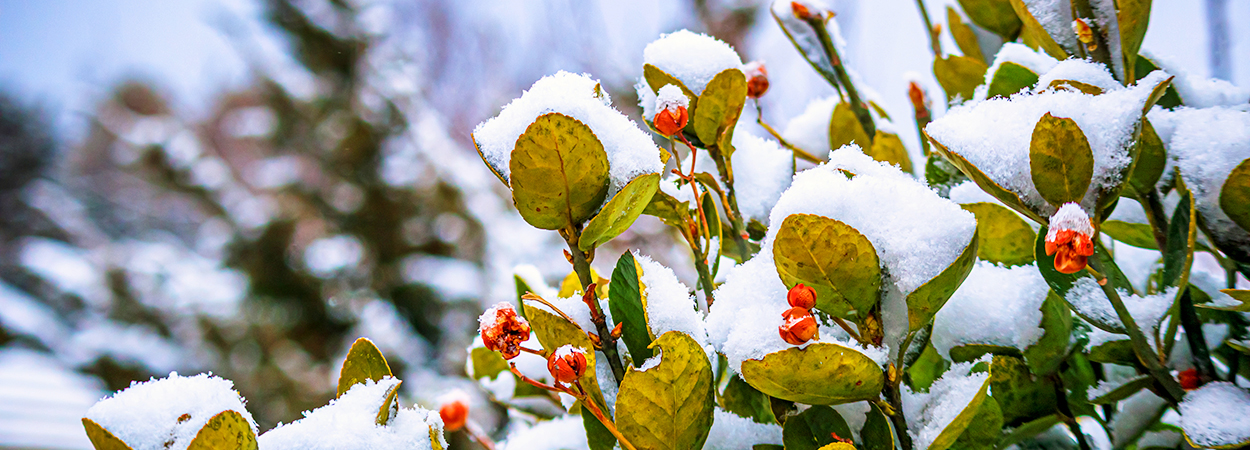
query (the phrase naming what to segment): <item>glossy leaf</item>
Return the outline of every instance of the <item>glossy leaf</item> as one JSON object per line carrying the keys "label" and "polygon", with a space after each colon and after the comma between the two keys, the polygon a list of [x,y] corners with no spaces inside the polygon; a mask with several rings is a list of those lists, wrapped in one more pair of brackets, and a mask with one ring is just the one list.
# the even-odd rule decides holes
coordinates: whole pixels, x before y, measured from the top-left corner
{"label": "glossy leaf", "polygon": [[508,364],[499,353],[488,349],[484,347],[475,347],[469,353],[469,364],[471,371],[469,375],[474,379],[493,378],[502,372],[508,370]]}
{"label": "glossy leaf", "polygon": [[1043,376],[1036,376],[1031,373],[1025,361],[1017,357],[1005,356],[993,356],[990,374],[990,388],[1002,411],[1000,420],[1012,426],[1024,423],[1054,413],[1056,409],[1056,392],[1054,383],[1050,378]]}
{"label": "glossy leaf", "polygon": [[1234,168],[1226,180],[1221,190],[1219,200],[1221,209],[1238,225],[1244,230],[1250,231],[1250,159],[1246,159]]}
{"label": "glossy leaf", "polygon": [[739,416],[749,418],[758,423],[776,423],[776,419],[771,409],[771,404],[769,397],[746,383],[738,374],[728,373],[729,380],[720,396],[718,396],[718,403],[722,408]]}
{"label": "glossy leaf", "polygon": [[1104,93],[1103,89],[1097,86],[1090,84],[1074,80],[1062,79],[1057,79],[1052,81],[1051,81],[1047,87],[1048,90],[1054,90],[1079,91],[1079,92],[1091,95],[1098,95]]}
{"label": "glossy leaf", "polygon": [[132,450],[130,446],[90,419],[85,417],[81,419],[88,438],[96,450]]}
{"label": "glossy leaf", "polygon": [[933,440],[927,450],[944,450],[950,448],[979,415],[982,405],[988,397],[991,378],[987,377],[977,393],[962,410]]}
{"label": "glossy leaf", "polygon": [[616,404],[616,424],[621,434],[638,448],[653,450],[698,450],[703,447],[712,424],[715,404],[712,369],[705,352],[694,339],[680,332],[670,331],[659,337],[652,345],[660,348],[661,360],[655,367],[645,370],[629,368],[621,384]]}
{"label": "glossy leaf", "polygon": [[961,207],[975,215],[977,224],[977,234],[980,240],[977,254],[978,258],[998,264],[1013,266],[1033,263],[1033,244],[1034,232],[1030,224],[1011,210],[998,204],[986,202],[962,204]]}
{"label": "glossy leaf", "polygon": [[993,396],[988,396],[981,404],[968,426],[959,436],[950,448],[974,450],[992,450],[1001,436],[1004,423],[1004,413],[998,401]]}
{"label": "glossy leaf", "polygon": [[1007,206],[1036,222],[1045,223],[1046,219],[1027,207],[1019,196],[996,183],[977,167],[958,154],[953,152],[943,144],[929,137],[930,142],[939,154],[977,184],[983,190]]}
{"label": "glossy leaf", "polygon": [[1162,141],[1150,121],[1143,117],[1141,133],[1138,144],[1138,157],[1129,180],[1129,184],[1137,196],[1152,191],[1162,175],[1167,162],[1166,150]]}
{"label": "glossy leaf", "polygon": [[1057,371],[1066,357],[1070,348],[1073,323],[1072,314],[1065,301],[1051,290],[1041,306],[1042,315],[1041,327],[1044,331],[1042,337],[1036,342],[1024,350],[1023,357],[1032,373],[1039,375],[1048,375]]}
{"label": "glossy leaf", "polygon": [[877,161],[887,162],[887,163],[898,166],[903,172],[911,173],[913,167],[907,150],[899,136],[895,134],[877,130],[877,131],[867,154]]}
{"label": "glossy leaf", "polygon": [[609,186],[608,163],[602,144],[589,127],[574,118],[558,113],[549,113],[538,117],[518,139],[511,157],[510,165],[513,199],[519,213],[525,221],[536,228],[557,230],[581,224],[591,217],[603,204]]}
{"label": "glossy leaf", "polygon": [[880,367],[869,357],[855,350],[835,344],[819,342],[803,348],[791,348],[766,355],[763,359],[743,361],[741,368],[744,380],[763,393],[785,400],[813,405],[833,405],[876,398],[884,385],[884,377]]}
{"label": "glossy leaf", "polygon": [[1168,225],[1168,237],[1163,255],[1163,268],[1160,282],[1165,286],[1187,286],[1190,268],[1192,266],[1197,224],[1196,209],[1192,194],[1184,191]]}
{"label": "glossy leaf", "polygon": [[916,331],[928,324],[936,313],[949,299],[963,282],[971,271],[974,265],[979,246],[979,236],[975,231],[970,241],[957,259],[935,277],[919,287],[907,296],[908,318],[910,331]]}
{"label": "glossy leaf", "polygon": [[836,150],[842,147],[853,143],[858,145],[861,149],[871,149],[872,139],[866,132],[848,103],[840,101],[834,108],[829,125],[829,133],[830,151]]}
{"label": "glossy leaf", "polygon": [[839,441],[833,439],[835,434],[842,439],[852,439],[850,429],[841,415],[829,406],[812,406],[812,407],[789,419],[783,429],[783,442],[786,450],[817,450]]}
{"label": "glossy leaf", "polygon": [[861,430],[861,440],[865,450],[895,450],[897,445],[897,440],[888,417],[884,413],[876,404],[870,404],[870,410],[866,415],[863,427]]}
{"label": "glossy leaf", "polygon": [[1115,240],[1131,246],[1148,249],[1157,250],[1157,245],[1154,238],[1151,226],[1147,224],[1132,223],[1116,220],[1107,220],[1102,223],[1101,231]]}
{"label": "glossy leaf", "polygon": [[1062,118],[1046,113],[1038,122],[1033,130],[1030,146],[1030,162],[1032,181],[1043,198],[1056,207],[1071,202],[1080,202],[1088,189],[1092,179],[1094,162],[1091,148],[1084,134],[1075,121],[1069,118]]}
{"label": "glossy leaf", "polygon": [[592,450],[612,450],[617,447],[617,440],[613,434],[593,414],[583,410],[582,416],[583,424],[586,434],[588,447]]}
{"label": "glossy leaf", "polygon": [[254,450],[258,448],[256,436],[247,420],[238,412],[231,410],[227,410],[216,415],[209,420],[190,443],[186,450]]}
{"label": "glossy leaf", "polygon": [[963,22],[961,17],[957,11],[951,6],[947,6],[947,22],[952,36],[963,55],[979,60],[985,61],[985,57],[981,51],[977,36],[969,26]]}
{"label": "glossy leaf", "polygon": [[388,390],[379,409],[375,423],[380,426],[384,426],[388,424],[393,417],[398,413],[398,398],[399,388],[403,381],[397,381]]}
{"label": "glossy leaf", "polygon": [[910,364],[906,370],[909,376],[905,379],[914,391],[927,391],[934,382],[948,369],[950,364],[940,355],[932,345],[927,345],[918,358]]}
{"label": "glossy leaf", "polygon": [[1067,50],[1060,46],[1028,9],[1023,0],[1011,0],[1011,5],[1022,24],[1021,37],[1026,45],[1036,50],[1040,50],[1059,60],[1064,60],[1069,56]]}
{"label": "glossy leaf", "polygon": [[377,382],[392,374],[386,359],[377,348],[369,339],[362,337],[355,341],[348,352],[340,372],[337,395],[341,396],[356,384],[371,380]]}
{"label": "glossy leaf", "polygon": [[817,308],[826,313],[843,318],[859,317],[867,313],[878,301],[882,280],[879,260],[872,243],[855,229],[839,221],[821,216],[806,214],[793,214],[784,219],[774,240],[773,252],[778,274],[787,288],[802,283],[813,288],[817,295]]}
{"label": "glossy leaf", "polygon": [[578,246],[582,251],[589,251],[609,241],[627,230],[642,213],[659,187],[660,174],[652,173],[636,177],[623,188],[588,222],[579,239]]}
{"label": "glossy leaf", "polygon": [[622,339],[629,351],[635,367],[640,367],[652,354],[649,347],[653,340],[648,323],[646,312],[646,300],[642,293],[646,289],[641,281],[642,271],[633,254],[627,251],[621,255],[612,274],[609,293],[609,307],[614,321],[622,326]]}
{"label": "glossy leaf", "polygon": [[1137,55],[1145,36],[1148,26],[1152,3],[1152,0],[1116,0],[1115,3],[1119,34],[1121,43],[1120,47],[1126,67],[1134,67]]}
{"label": "glossy leaf", "polygon": [[686,221],[690,219],[688,202],[680,202],[674,197],[658,189],[644,209],[642,213],[659,218],[665,224],[671,226],[676,227],[680,230],[684,230]]}
{"label": "glossy leaf", "polygon": [[1250,290],[1226,289],[1219,291],[1228,295],[1242,304],[1230,306],[1216,306],[1209,304],[1195,304],[1196,307],[1218,310],[1242,312],[1250,312]]}
{"label": "glossy leaf", "polygon": [[946,94],[948,101],[953,101],[956,97],[966,100],[972,99],[976,88],[983,83],[988,67],[984,61],[966,56],[953,55],[943,58],[935,58],[933,65],[934,75]]}
{"label": "glossy leaf", "polygon": [[1089,349],[1089,360],[1094,362],[1127,365],[1133,365],[1139,363],[1130,341],[1125,337],[1124,339],[1112,340],[1093,347]]}
{"label": "glossy leaf", "polygon": [[736,123],[746,100],[747,84],[744,73],[740,69],[733,68],[724,70],[712,78],[699,96],[698,109],[694,111],[689,111],[690,123],[693,127],[695,133],[702,142],[709,143],[719,142],[723,134]]}
{"label": "glossy leaf", "polygon": [[1023,24],[1013,9],[1010,0],[958,0],[961,8],[973,23],[1000,36],[1006,41],[1014,41],[1020,33]]}
{"label": "glossy leaf", "polygon": [[987,93],[987,98],[1006,97],[1031,87],[1038,82],[1040,76],[1031,70],[1017,63],[1005,61],[997,69],[991,79]]}

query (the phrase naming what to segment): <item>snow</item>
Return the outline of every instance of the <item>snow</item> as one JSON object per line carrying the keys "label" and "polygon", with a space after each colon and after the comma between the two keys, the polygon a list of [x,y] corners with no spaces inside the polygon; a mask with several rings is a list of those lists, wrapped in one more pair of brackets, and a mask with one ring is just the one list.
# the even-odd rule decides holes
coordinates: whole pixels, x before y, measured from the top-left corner
{"label": "snow", "polygon": [[554,112],[567,115],[587,125],[603,145],[609,164],[611,183],[606,201],[635,177],[649,173],[658,173],[663,169],[659,151],[648,133],[642,130],[631,120],[612,107],[606,91],[600,89],[598,82],[587,75],[578,75],[561,71],[539,80],[519,97],[506,105],[498,115],[478,125],[473,132],[473,138],[487,163],[506,180],[510,178],[510,162],[511,154],[517,140],[537,117]]}
{"label": "snow", "polygon": [[[1003,64],[1007,62],[1015,63],[1028,69],[1036,74],[1046,74],[1055,67],[1058,61],[1043,52],[1034,50],[1022,44],[1011,42],[1003,44],[999,51],[995,54],[993,63],[986,72],[984,84],[978,88],[975,96],[977,100],[983,100],[988,92],[988,86]],[[1040,87],[1046,85],[1039,82]]]}
{"label": "snow", "polygon": [[[1116,0],[1090,0],[1090,4],[1093,9],[1095,23],[1099,26],[1105,40],[1110,55],[1122,55],[1118,16]],[[1112,70],[1122,79],[1125,72],[1123,59],[1118,56],[1111,56]]]}
{"label": "snow", "polygon": [[1008,268],[1001,267],[985,261],[978,261],[969,276],[946,304],[936,313],[931,342],[939,354],[949,359],[950,348],[966,344],[982,344],[1016,348],[1022,351],[1038,341],[1045,332],[1040,326],[1042,318],[1041,307],[1049,292],[1049,287],[1033,264]]}
{"label": "snow", "polygon": [[794,158],[791,152],[782,148],[775,141],[758,137],[744,129],[737,129],[734,133],[732,143],[735,149],[731,161],[734,172],[734,180],[739,210],[745,218],[764,222],[768,220],[769,213],[783,192],[790,186],[794,171]]}
{"label": "snow", "polygon": [[997,204],[1001,206],[1005,206],[997,199],[983,190],[972,181],[968,180],[958,185],[952,187],[948,193],[948,198],[955,203],[961,204],[982,203],[980,202]]}
{"label": "snow", "polygon": [[84,431],[81,420],[83,413],[104,395],[102,383],[98,378],[78,372],[52,355],[10,345],[0,349],[0,448],[83,449],[93,448]]}
{"label": "snow", "polygon": [[1228,81],[1215,78],[1204,78],[1189,71],[1185,65],[1143,49],[1142,54],[1162,69],[1174,75],[1173,85],[1185,106],[1196,108],[1208,108],[1220,106],[1229,106],[1244,105],[1250,102],[1250,88],[1237,86]]}
{"label": "snow", "polygon": [[1191,442],[1198,447],[1226,446],[1245,443],[1250,440],[1250,393],[1231,383],[1219,381],[1207,384],[1200,388],[1187,394],[1179,405],[1180,425]]}
{"label": "snow", "polygon": [[[1177,293],[1176,286],[1159,293],[1142,297],[1128,292],[1122,289],[1117,291],[1136,324],[1147,337],[1151,347],[1155,346],[1156,337],[1162,318],[1170,308]],[[1095,321],[1112,325],[1118,328],[1124,327],[1101,286],[1091,277],[1083,277],[1078,279],[1065,296],[1066,300],[1078,313]],[[1113,340],[1124,339],[1122,335],[1114,334],[1095,328],[1090,334],[1089,347],[1094,347]]]}
{"label": "snow", "polygon": [[731,46],[713,37],[700,33],[695,33],[684,29],[673,33],[665,34],[645,47],[643,51],[643,62],[654,66],[679,80],[696,95],[700,95],[708,83],[719,73],[728,69],[739,69],[742,65],[741,59]]}
{"label": "snow", "polygon": [[806,151],[819,158],[825,157],[830,151],[829,126],[833,110],[840,101],[839,97],[835,96],[813,99],[807,105],[803,113],[791,119],[782,132],[782,137],[788,142]]}
{"label": "snow", "polygon": [[1047,241],[1053,241],[1059,231],[1072,230],[1090,237],[1094,237],[1094,229],[1089,217],[1081,207],[1074,203],[1066,203],[1060,207],[1058,211],[1049,219],[1050,226],[1046,238]]}
{"label": "snow", "polygon": [[1244,106],[1240,108],[1226,107],[1217,107],[1202,109],[1181,108],[1170,115],[1175,124],[1175,129],[1166,143],[1170,155],[1176,159],[1176,165],[1186,185],[1193,193],[1198,211],[1217,240],[1235,243],[1242,247],[1250,246],[1250,234],[1234,223],[1220,207],[1220,194],[1227,177],[1234,168],[1250,156],[1250,107]]}
{"label": "snow", "polygon": [[751,419],[742,417],[717,407],[714,413],[713,423],[703,448],[705,450],[751,450],[755,444],[782,444],[782,427],[775,424],[765,424],[757,423]]}
{"label": "snow", "polygon": [[1071,24],[1073,19],[1068,0],[1022,0],[1028,10],[1052,38],[1062,47],[1066,49],[1075,49],[1079,43],[1076,35],[1072,30]]}
{"label": "snow", "polygon": [[659,89],[656,100],[656,110],[668,110],[675,111],[680,107],[689,107],[689,99],[679,87],[668,83]]}
{"label": "snow", "polygon": [[[787,0],[774,0],[771,7],[771,12],[781,23],[782,27],[803,54],[805,58],[824,67],[832,67],[831,62],[823,50],[822,45],[816,34],[808,24],[794,15],[792,3],[802,4],[813,14],[829,14],[831,8],[824,2],[820,0],[802,0],[794,2]],[[843,38],[837,18],[829,18],[825,23],[832,42],[839,55],[843,58],[848,57],[847,41]],[[863,83],[856,83],[857,86],[863,86]]]}
{"label": "snow", "polygon": [[551,420],[544,421],[527,428],[514,428],[508,435],[507,439],[498,443],[499,450],[572,450],[587,449],[588,445],[582,417],[578,416],[566,416]]}
{"label": "snow", "polygon": [[1080,59],[1069,59],[1053,65],[1051,70],[1037,73],[1041,75],[1034,91],[1041,91],[1049,87],[1052,82],[1058,80],[1071,80],[1095,86],[1105,91],[1113,90],[1121,87],[1120,83],[1108,72],[1106,67],[1100,64]]}
{"label": "snow", "polygon": [[[430,432],[434,429],[441,441],[443,424],[437,411],[400,407],[387,425],[380,425],[376,423],[378,413],[384,402],[388,391],[398,384],[399,380],[388,377],[376,382],[370,380],[354,386],[348,391],[325,406],[304,413],[305,417],[289,424],[281,424],[257,438],[259,446],[267,450],[304,449],[346,450],[350,449],[371,450],[400,448],[421,449],[432,449]],[[446,442],[441,442],[442,447],[446,449]]]}
{"label": "snow", "polygon": [[927,449],[941,433],[968,405],[976,396],[989,377],[989,372],[970,373],[972,366],[978,362],[990,362],[988,355],[976,361],[955,364],[931,385],[929,392],[914,392],[905,387],[902,392],[903,410],[908,422],[908,431],[911,435],[916,449]]}
{"label": "snow", "polygon": [[1089,142],[1094,158],[1093,179],[1080,205],[1088,210],[1094,210],[1098,189],[1120,182],[1120,174],[1131,162],[1128,152],[1146,100],[1154,86],[1163,80],[1166,74],[1156,71],[1132,87],[1113,89],[1097,96],[1066,90],[1016,94],[1009,98],[997,98],[958,106],[926,127],[926,132],[953,152],[965,158],[998,184],[1017,195],[1029,206],[1043,216],[1050,216],[1056,209],[1043,199],[1033,184],[1029,156],[1032,132],[1039,119],[1047,113],[1075,120]]}
{"label": "snow", "polygon": [[[256,425],[231,381],[205,374],[183,377],[174,372],[167,377],[134,384],[97,403],[85,412],[87,417],[136,450],[184,450],[210,419],[222,412],[229,410],[238,412],[246,419],[255,433]],[[189,419],[179,420],[189,414]]]}
{"label": "snow", "polygon": [[708,343],[707,335],[701,314],[695,309],[696,301],[690,294],[690,289],[680,282],[672,270],[649,257],[634,251],[634,258],[642,270],[640,280],[645,302],[647,322],[652,334],[657,338],[670,331],[679,331],[691,337],[702,346]]}

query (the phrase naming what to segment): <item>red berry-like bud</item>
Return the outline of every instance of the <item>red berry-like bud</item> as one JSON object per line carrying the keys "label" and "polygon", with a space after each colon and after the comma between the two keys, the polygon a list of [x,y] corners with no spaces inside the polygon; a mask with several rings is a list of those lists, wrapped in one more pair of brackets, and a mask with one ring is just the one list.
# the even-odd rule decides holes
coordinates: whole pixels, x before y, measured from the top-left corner
{"label": "red berry-like bud", "polygon": [[787,300],[790,306],[806,309],[810,309],[814,307],[816,303],[816,293],[814,289],[803,284],[799,283],[789,290],[787,294]]}
{"label": "red berry-like bud", "polygon": [[673,136],[682,130],[686,125],[688,121],[688,113],[686,107],[682,106],[677,106],[675,110],[665,109],[658,112],[653,121],[656,129],[665,136]]}
{"label": "red berry-like bud", "polygon": [[747,96],[751,98],[758,98],[764,94],[769,88],[769,83],[767,71],[762,61],[753,61],[743,66],[742,70],[747,78]]}
{"label": "red berry-like bud", "polygon": [[485,347],[490,350],[500,352],[505,359],[512,359],[520,353],[520,344],[529,338],[531,328],[527,321],[518,315],[515,309],[510,303],[501,302],[484,312],[479,318],[479,330]]}
{"label": "red berry-like bud", "polygon": [[1178,379],[1179,383],[1184,390],[1190,390],[1197,389],[1201,384],[1201,380],[1196,370],[1192,368],[1180,372],[1178,375]]}
{"label": "red berry-like bud", "polygon": [[793,345],[800,345],[818,336],[819,329],[814,317],[808,309],[797,307],[793,307],[783,313],[784,323],[779,328],[779,333],[783,340]]}
{"label": "red berry-like bud", "polygon": [[444,429],[449,432],[458,430],[466,424],[469,411],[467,395],[460,391],[456,391],[444,396],[441,400],[441,405],[439,409],[439,413],[444,425]]}
{"label": "red berry-like bud", "polygon": [[1045,238],[1045,250],[1047,255],[1054,255],[1054,266],[1057,271],[1067,274],[1077,273],[1087,266],[1088,257],[1093,255],[1094,251],[1092,240],[1094,228],[1087,214],[1076,203],[1067,203],[1060,208],[1050,220],[1050,228]]}
{"label": "red berry-like bud", "polygon": [[548,360],[548,370],[557,382],[570,383],[580,378],[587,368],[587,362],[583,350],[569,345],[564,345],[551,354]]}

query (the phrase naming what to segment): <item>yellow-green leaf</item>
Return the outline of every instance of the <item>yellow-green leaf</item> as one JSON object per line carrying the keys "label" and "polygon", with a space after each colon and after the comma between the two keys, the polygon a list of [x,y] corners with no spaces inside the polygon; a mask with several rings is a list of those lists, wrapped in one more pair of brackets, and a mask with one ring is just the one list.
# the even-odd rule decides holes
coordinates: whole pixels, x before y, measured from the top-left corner
{"label": "yellow-green leaf", "polygon": [[1234,168],[1226,180],[1221,190],[1220,197],[1220,207],[1232,220],[1244,230],[1250,231],[1250,159],[1246,159]]}
{"label": "yellow-green leaf", "polygon": [[938,435],[927,448],[927,450],[945,450],[951,447],[962,434],[967,430],[974,420],[979,414],[982,405],[988,397],[988,389],[990,385],[991,377],[986,377],[986,379],[974,397],[962,410]]}
{"label": "yellow-green leaf", "polygon": [[608,162],[602,144],[589,127],[574,118],[558,113],[549,113],[538,117],[518,139],[512,152],[510,164],[513,199],[520,215],[531,225],[542,229],[557,230],[583,223],[598,210],[607,194],[609,185]]}
{"label": "yellow-green leaf", "polygon": [[82,421],[84,428],[89,439],[96,450],[133,450],[130,446],[90,419],[83,417]]}
{"label": "yellow-green leaf", "polygon": [[1060,118],[1047,113],[1038,122],[1033,130],[1030,146],[1030,163],[1032,180],[1042,198],[1057,207],[1069,202],[1081,202],[1092,180],[1094,162],[1091,148],[1084,134],[1075,121],[1069,118]]}
{"label": "yellow-green leaf", "polygon": [[1091,95],[1099,95],[1103,93],[1103,89],[1097,86],[1090,84],[1074,80],[1062,79],[1057,79],[1050,82],[1046,89],[1053,90],[1077,91]]}
{"label": "yellow-green leaf", "polygon": [[1014,41],[1020,32],[1022,24],[1012,7],[1010,0],[958,0],[961,8],[973,23],[1000,36],[1006,41]]}
{"label": "yellow-green leaf", "polygon": [[1072,314],[1067,305],[1054,291],[1049,291],[1041,307],[1042,317],[1040,325],[1044,331],[1042,337],[1036,342],[1024,350],[1023,357],[1032,373],[1039,375],[1048,375],[1057,371],[1062,363],[1066,358],[1071,341],[1071,333],[1073,325]]}
{"label": "yellow-green leaf", "polygon": [[1157,250],[1157,245],[1154,239],[1151,226],[1147,224],[1133,223],[1116,220],[1108,220],[1103,222],[1101,232],[1111,237],[1117,241],[1136,247]]}
{"label": "yellow-green leaf", "polygon": [[[1209,304],[1195,304],[1196,307],[1219,310],[1242,312],[1250,312],[1250,290],[1222,289],[1221,292],[1228,295],[1237,301],[1241,302],[1241,305],[1223,306],[1217,306]],[[1191,290],[1194,288],[1191,285]]]}
{"label": "yellow-green leaf", "polygon": [[851,432],[843,417],[831,407],[818,405],[811,407],[795,416],[788,418],[783,428],[783,442],[786,450],[817,450],[839,443],[834,436],[843,439],[851,439]]}
{"label": "yellow-green leaf", "polygon": [[351,347],[345,359],[341,370],[338,384],[337,395],[341,396],[356,384],[363,383],[367,380],[380,381],[385,377],[393,375],[385,358],[377,348],[369,339],[362,337],[356,340]]}
{"label": "yellow-green leaf", "polygon": [[1031,374],[1025,361],[1017,357],[997,355],[992,358],[990,377],[990,388],[1002,411],[1002,420],[1012,427],[1054,413],[1056,406],[1056,391],[1054,383],[1050,377]]}
{"label": "yellow-green leaf", "polygon": [[877,130],[869,150],[867,154],[877,161],[887,162],[887,163],[898,166],[904,172],[911,173],[913,167],[906,148],[898,135]]}
{"label": "yellow-green leaf", "polygon": [[813,405],[833,405],[877,398],[884,385],[884,378],[881,368],[869,357],[853,349],[830,343],[818,342],[803,348],[790,348],[769,354],[758,360],[747,360],[742,363],[741,369],[744,380],[765,394],[785,400]]}
{"label": "yellow-green leaf", "polygon": [[1162,141],[1150,121],[1143,117],[1141,134],[1138,143],[1139,152],[1129,183],[1135,195],[1139,196],[1152,190],[1162,176],[1167,160],[1166,150]]}
{"label": "yellow-green leaf", "polygon": [[1120,401],[1125,399],[1139,391],[1152,385],[1155,381],[1150,375],[1140,375],[1122,383],[1109,391],[1090,400],[1094,404],[1108,404]]}
{"label": "yellow-green leaf", "polygon": [[1125,62],[1124,68],[1134,68],[1136,59],[1148,27],[1150,13],[1153,0],[1115,0],[1116,13],[1121,44],[1120,48]]}
{"label": "yellow-green leaf", "polygon": [[996,183],[983,172],[960,155],[951,151],[945,145],[926,135],[929,141],[933,144],[933,148],[947,161],[956,167],[970,179],[974,181],[981,189],[1012,209],[1035,221],[1044,223],[1045,219],[1026,206],[1019,196]]}
{"label": "yellow-green leaf", "polygon": [[778,275],[788,289],[801,282],[813,288],[817,295],[817,308],[826,313],[843,318],[860,318],[878,302],[881,285],[881,271],[877,254],[871,242],[852,227],[834,219],[810,214],[794,214],[785,218],[778,231],[774,242],[773,251]]}
{"label": "yellow-green leaf", "polygon": [[652,197],[658,189],[661,174],[654,173],[639,176],[632,180],[623,188],[588,222],[579,239],[578,244],[579,248],[584,251],[589,251],[618,236],[630,227],[650,202]]}
{"label": "yellow-green leaf", "polygon": [[258,448],[256,437],[248,422],[240,413],[230,410],[222,412],[211,418],[190,443],[187,450],[254,450]]}
{"label": "yellow-green leaf", "polygon": [[840,101],[835,107],[832,114],[829,127],[830,152],[849,144],[855,143],[862,149],[869,149],[872,142],[848,103]]}
{"label": "yellow-green leaf", "polygon": [[642,213],[659,218],[665,224],[679,229],[685,232],[684,224],[690,219],[688,202],[680,202],[674,197],[658,189]]}
{"label": "yellow-green leaf", "polygon": [[973,97],[976,87],[982,84],[989,66],[982,60],[966,56],[951,55],[945,58],[935,58],[933,68],[935,77],[946,93],[948,101],[952,101],[957,97],[967,101]]}
{"label": "yellow-green leaf", "polygon": [[747,85],[744,73],[740,69],[732,68],[720,72],[710,81],[699,96],[699,108],[696,112],[687,110],[696,135],[703,143],[710,143],[719,142],[722,134],[737,121],[746,100]]}
{"label": "yellow-green leaf", "polygon": [[986,202],[962,204],[961,207],[975,215],[977,224],[977,234],[980,238],[977,256],[981,259],[995,263],[1011,266],[1028,264],[1033,261],[1033,244],[1034,232],[1030,224],[1011,210],[998,204]]}
{"label": "yellow-green leaf", "polygon": [[1006,61],[1001,64],[992,76],[987,93],[987,98],[1006,97],[1019,92],[1032,86],[1038,82],[1039,78],[1038,74],[1027,68],[1017,63]]}
{"label": "yellow-green leaf", "polygon": [[621,384],[616,404],[616,424],[621,434],[639,449],[656,450],[698,450],[703,447],[712,424],[715,403],[712,368],[702,347],[692,338],[680,332],[670,331],[659,337],[651,346],[659,348],[661,361],[658,365],[646,370],[630,368]]}
{"label": "yellow-green leaf", "polygon": [[776,419],[771,409],[771,404],[769,397],[748,384],[738,374],[728,373],[729,380],[724,388],[717,397],[718,403],[722,408],[739,416],[749,418],[758,423],[776,423]]}
{"label": "yellow-green leaf", "polygon": [[976,414],[970,422],[968,426],[959,436],[951,447],[956,449],[985,450],[993,449],[1001,435],[1004,423],[1004,414],[999,402],[993,396],[987,396],[978,409]]}
{"label": "yellow-green leaf", "polygon": [[947,6],[947,21],[949,26],[949,30],[952,36],[963,55],[985,62],[985,58],[982,52],[976,35],[972,29],[968,25],[964,23],[955,8],[951,6]]}
{"label": "yellow-green leaf", "polygon": [[508,364],[499,353],[488,349],[484,347],[475,347],[469,353],[469,363],[471,371],[469,374],[473,379],[493,378],[500,373],[508,370]]}
{"label": "yellow-green leaf", "polygon": [[600,405],[604,404],[603,397],[597,382],[595,368],[596,360],[594,348],[586,332],[576,324],[546,310],[532,305],[526,301],[523,306],[535,337],[546,351],[553,351],[567,344],[584,350],[588,368],[579,380],[581,385],[587,390],[591,397]]}
{"label": "yellow-green leaf", "polygon": [[1037,50],[1041,50],[1048,54],[1052,57],[1061,60],[1067,59],[1068,53],[1064,48],[1060,46],[1028,9],[1023,0],[1011,0],[1011,5],[1022,24],[1021,36],[1025,45]]}
{"label": "yellow-green leaf", "polygon": [[397,380],[388,390],[379,409],[375,423],[380,426],[386,426],[390,421],[390,419],[396,415],[398,411],[398,398],[399,388],[402,382]]}
{"label": "yellow-green leaf", "polygon": [[945,304],[966,278],[971,271],[975,263],[979,245],[978,233],[974,232],[973,237],[958,258],[934,278],[919,287],[907,296],[909,327],[910,331],[916,331],[928,324],[939,309]]}

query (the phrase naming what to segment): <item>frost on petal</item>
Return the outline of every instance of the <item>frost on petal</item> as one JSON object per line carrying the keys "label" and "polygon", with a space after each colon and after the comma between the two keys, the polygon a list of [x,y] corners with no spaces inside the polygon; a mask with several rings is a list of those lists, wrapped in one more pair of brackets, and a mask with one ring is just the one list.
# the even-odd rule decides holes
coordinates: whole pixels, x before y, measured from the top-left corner
{"label": "frost on petal", "polygon": [[650,64],[679,80],[696,95],[701,94],[706,85],[719,73],[728,69],[739,69],[742,65],[741,59],[731,46],[713,37],[683,29],[673,33],[665,34],[645,47],[643,53],[644,64]]}
{"label": "frost on petal", "polygon": [[231,381],[207,374],[185,377],[172,372],[168,377],[135,384],[92,406],[86,413],[87,417],[135,449],[163,449],[184,450],[213,416],[228,410],[238,412],[245,418],[255,434],[257,427]]}

